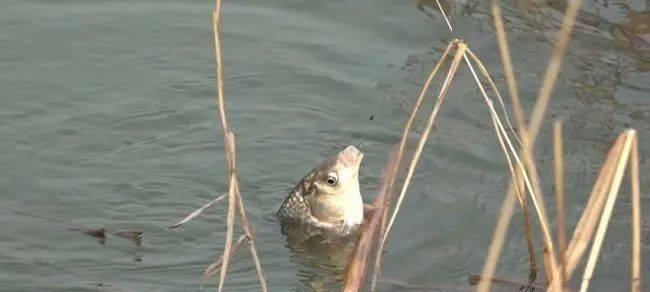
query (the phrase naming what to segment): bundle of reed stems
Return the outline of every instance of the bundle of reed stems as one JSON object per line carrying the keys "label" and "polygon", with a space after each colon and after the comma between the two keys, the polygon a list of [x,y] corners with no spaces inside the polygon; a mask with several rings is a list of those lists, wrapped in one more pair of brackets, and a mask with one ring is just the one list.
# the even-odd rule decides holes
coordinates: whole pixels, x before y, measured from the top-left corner
{"label": "bundle of reed stems", "polygon": [[[529,204],[532,206],[542,233],[544,252],[544,268],[549,291],[564,291],[566,283],[570,281],[588,247],[592,246],[583,273],[580,291],[587,291],[594,271],[625,171],[629,168],[632,202],[632,231],[631,290],[635,292],[641,291],[641,223],[638,142],[636,131],[631,129],[621,133],[611,148],[595,182],[589,200],[573,233],[571,240],[567,242],[565,213],[562,126],[561,121],[556,121],[553,128],[554,175],[557,210],[557,241],[554,240],[534,156],[534,147],[569,43],[581,0],[569,0],[560,29],[528,124],[520,101],[506,34],[498,0],[492,0],[491,9],[508,90],[517,129],[516,134],[509,121],[503,100],[488,71],[479,58],[463,40],[452,40],[426,80],[403,130],[400,142],[391,154],[382,174],[379,191],[372,204],[374,209],[366,219],[345,274],[342,291],[360,291],[365,287],[370,266],[374,263],[370,290],[374,292],[380,275],[382,254],[391,229],[396,219],[411,180],[443,102],[461,63],[466,64],[476,82],[488,110],[511,177],[486,259],[482,275],[470,275],[470,281],[476,283],[478,292],[489,291],[491,283],[503,281],[495,277],[495,272],[512,216],[517,201],[522,210],[530,267],[528,283],[531,287],[540,287],[532,283],[537,279],[537,263],[530,225]],[[254,235],[249,224],[237,179],[235,136],[228,124],[224,102],[220,30],[221,0],[217,0],[213,16],[215,47],[218,109],[223,130],[227,165],[230,174],[226,239],[222,256],[205,271],[205,277],[220,272],[216,289],[222,291],[230,261],[243,244],[247,241],[257,272],[262,292],[268,290],[255,245]],[[435,77],[445,62],[451,62],[431,112],[412,156],[404,154],[413,123]],[[233,247],[234,218],[239,216],[244,233]],[[497,109],[480,80],[486,80],[498,103]],[[212,201],[179,224],[196,216],[222,196]],[[398,172],[402,165],[407,165],[404,179]],[[439,3],[439,7],[451,31],[452,26]]]}

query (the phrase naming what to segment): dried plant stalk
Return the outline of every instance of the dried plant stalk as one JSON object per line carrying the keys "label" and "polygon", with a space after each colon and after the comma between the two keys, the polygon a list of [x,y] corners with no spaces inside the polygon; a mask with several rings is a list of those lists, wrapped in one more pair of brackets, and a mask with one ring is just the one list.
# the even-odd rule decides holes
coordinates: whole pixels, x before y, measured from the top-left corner
{"label": "dried plant stalk", "polygon": [[633,142],[636,136],[636,132],[633,130],[629,130],[620,136],[625,136],[625,141],[621,153],[618,158],[613,179],[607,195],[607,201],[600,219],[590,254],[586,266],[580,291],[585,292],[588,290],[589,285],[602,245],[613,210],[613,207],[617,197],[621,183],[630,155]]}
{"label": "dried plant stalk", "polygon": [[[222,258],[224,258],[220,272],[220,276],[218,284],[218,292],[222,291],[225,281],[229,263],[232,244],[233,231],[237,199],[237,195],[230,195],[229,200],[226,227],[226,239]],[[235,144],[234,135],[229,131],[226,136],[228,153],[231,158],[230,171],[230,187],[229,194],[235,194],[237,190],[236,162],[235,157]]]}
{"label": "dried plant stalk", "polygon": [[641,292],[641,216],[640,183],[639,165],[638,144],[638,138],[636,135],[632,145],[630,161],[631,194],[632,204],[632,216],[633,230],[632,243],[631,292]]}
{"label": "dried plant stalk", "polygon": [[596,218],[601,213],[606,197],[606,192],[612,181],[614,173],[615,163],[622,150],[623,142],[623,137],[621,134],[617,139],[610,150],[592,189],[588,202],[578,223],[574,230],[573,236],[569,244],[565,253],[565,263],[566,279],[570,279],[578,264],[582,255],[589,244],[595,230],[597,221],[592,218]]}
{"label": "dried plant stalk", "polygon": [[[544,213],[543,202],[536,193],[540,187],[532,188],[531,177],[536,177],[536,169],[533,161],[529,158],[528,165],[528,170],[535,171],[534,174],[529,176],[514,148],[508,137],[507,133],[497,114],[492,102],[487,95],[468,57],[465,55],[465,60],[468,65],[473,76],[490,110],[491,115],[497,135],[502,146],[507,159],[511,163],[508,153],[511,153],[513,156],[519,171],[523,176],[524,182],[527,189],[531,196],[532,201],[538,216],[543,233],[546,247],[550,254],[554,254],[553,249],[552,238],[550,232],[549,223]],[[554,256],[549,258],[549,262],[552,267],[546,267],[554,273],[558,273]],[[524,151],[524,155],[530,158],[530,154]],[[474,56],[476,62],[480,64],[480,60]],[[516,176],[514,172],[511,167],[512,176]],[[507,149],[502,141],[505,140],[507,146]]]}
{"label": "dried plant stalk", "polygon": [[465,54],[467,48],[466,44],[460,42],[457,46],[456,54],[438,96],[436,103],[427,123],[425,129],[420,138],[417,148],[408,168],[406,176],[397,202],[386,229],[386,231],[382,238],[380,246],[384,245],[404,198],[409,184],[420,156],[425,145],[434,122],[440,109],[440,107],[445,97],[449,87],[462,58]]}
{"label": "dried plant stalk", "polygon": [[[206,268],[201,279],[205,281],[211,277],[216,275],[217,271],[219,271],[223,263],[223,256],[222,256],[212,264]],[[238,253],[241,248],[241,246],[244,241],[247,237],[246,235],[242,235],[238,240],[232,249],[229,260],[232,260]]]}
{"label": "dried plant stalk", "polygon": [[[451,49],[459,42],[455,40],[450,43],[429,75],[422,88],[412,111],[405,125],[397,152],[396,160],[387,181],[387,192],[391,193],[397,176],[397,168],[401,163],[405,149],[407,140],[417,113],[432,82],[438,71],[448,56]],[[381,242],[376,252],[371,291],[375,291],[381,265],[381,254],[385,245]],[[382,227],[380,234],[381,237],[385,232],[386,218],[388,210],[389,199],[383,202],[386,206],[383,207],[382,221],[381,223]]]}
{"label": "dried plant stalk", "polygon": [[390,180],[397,175],[395,164],[397,163],[397,157],[400,150],[392,151],[382,173],[379,191],[373,202],[374,211],[369,212],[370,216],[366,218],[364,224],[361,228],[360,237],[355,247],[354,253],[349,261],[347,266],[342,290],[352,292],[362,290],[366,277],[366,271],[372,250],[377,245],[376,241],[380,234],[382,218],[387,213],[383,210],[388,207],[387,201],[391,200],[392,193],[389,189]]}
{"label": "dried plant stalk", "polygon": [[227,121],[223,90],[223,77],[220,30],[221,26],[221,0],[217,0],[215,8],[213,12],[213,24],[215,48],[216,69],[217,91],[217,99],[220,118],[224,133],[224,141],[226,148],[226,155],[228,168],[230,173],[229,204],[227,219],[226,241],[222,258],[223,259],[218,286],[218,291],[222,291],[229,262],[232,244],[234,218],[238,209],[241,217],[244,231],[249,241],[249,246],[253,260],[255,264],[259,279],[262,291],[267,291],[266,281],[261,266],[255,245],[254,237],[251,231],[248,221],[243,201],[239,189],[236,172],[236,163],[235,140],[234,135],[229,129]]}
{"label": "dried plant stalk", "polygon": [[565,201],[564,184],[564,166],[562,134],[562,122],[558,120],[554,123],[553,132],[554,175],[555,187],[556,203],[557,233],[559,253],[560,277],[560,285],[563,287],[566,280],[565,263],[566,239]]}

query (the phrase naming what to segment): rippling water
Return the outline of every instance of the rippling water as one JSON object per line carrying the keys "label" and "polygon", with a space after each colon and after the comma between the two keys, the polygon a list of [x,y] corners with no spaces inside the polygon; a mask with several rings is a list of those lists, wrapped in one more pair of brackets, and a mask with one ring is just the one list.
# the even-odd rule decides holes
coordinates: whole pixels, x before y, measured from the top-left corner
{"label": "rippling water", "polygon": [[[211,15],[212,1],[152,1],[4,0],[0,5],[0,200],[0,291],[199,291],[202,271],[221,252],[225,229],[224,205],[180,229],[169,231],[166,226],[227,189],[222,141],[216,111]],[[237,135],[241,186],[256,232],[261,259],[272,291],[303,291],[322,275],[289,251],[272,215],[294,183],[324,157],[349,144],[359,145],[366,154],[360,175],[367,202],[371,200],[387,151],[396,143],[411,104],[429,70],[452,38],[464,38],[503,85],[503,78],[488,7],[480,1],[446,2],[455,31],[452,35],[430,1],[245,1],[225,1],[223,23],[226,92],[230,122]],[[507,172],[485,108],[467,71],[461,69],[418,169],[384,259],[384,277],[450,291],[466,288],[466,274],[480,272],[504,193]],[[565,118],[569,221],[575,224],[606,150],[618,133],[629,126],[640,130],[642,190],[650,189],[649,138],[650,128],[650,40],[648,3],[629,1],[632,8],[610,1],[585,1],[537,150],[546,195],[552,194],[551,150],[548,126],[552,118]],[[532,108],[562,14],[562,5],[540,7],[507,2],[503,6],[524,106]],[[629,291],[630,203],[626,188],[620,197],[596,273],[594,291]],[[520,215],[515,216],[498,275],[523,279],[528,274]],[[250,291],[259,289],[253,267],[245,250],[233,264],[226,285],[230,291]],[[103,246],[94,239],[69,229],[76,226],[103,227],[110,231],[136,229],[145,232],[141,247],[111,236]],[[648,251],[648,211],[644,211],[643,251]]]}

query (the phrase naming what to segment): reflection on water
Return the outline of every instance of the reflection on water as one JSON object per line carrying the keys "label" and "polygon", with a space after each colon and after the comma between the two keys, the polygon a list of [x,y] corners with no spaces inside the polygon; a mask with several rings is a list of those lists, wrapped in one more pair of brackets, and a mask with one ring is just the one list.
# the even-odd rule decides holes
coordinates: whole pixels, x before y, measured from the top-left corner
{"label": "reflection on water", "polygon": [[319,235],[306,237],[302,228],[286,225],[283,228],[283,233],[286,237],[286,246],[291,252],[290,260],[297,265],[298,270],[296,275],[303,287],[312,291],[332,291],[340,289],[340,285],[343,279],[344,272],[353,250],[356,237],[352,236],[347,238],[332,238]]}

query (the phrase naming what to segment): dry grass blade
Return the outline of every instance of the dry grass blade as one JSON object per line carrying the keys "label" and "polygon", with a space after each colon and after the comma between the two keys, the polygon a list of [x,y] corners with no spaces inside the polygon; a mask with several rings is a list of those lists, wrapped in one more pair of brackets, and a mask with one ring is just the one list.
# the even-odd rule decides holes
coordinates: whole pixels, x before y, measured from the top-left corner
{"label": "dry grass blade", "polygon": [[[223,261],[223,255],[219,259],[209,266],[206,269],[203,274],[202,279],[204,281],[216,275],[217,271],[221,268]],[[238,240],[232,249],[232,251],[230,254],[230,260],[231,260],[237,255],[241,248],[241,246],[244,241],[247,237],[246,235],[242,235]]]}
{"label": "dry grass blade", "polygon": [[[427,78],[415,104],[410,116],[405,125],[397,152],[396,160],[389,176],[388,175],[387,188],[388,192],[392,191],[397,175],[397,168],[401,163],[405,149],[407,140],[416,116],[433,79],[444,62],[447,58],[452,48],[459,42],[455,40],[449,44],[437,63]],[[381,254],[385,245],[380,244],[375,257],[376,261],[375,262],[371,287],[371,291],[375,290],[381,265]],[[382,214],[382,229],[380,233],[381,237],[385,232],[386,214]],[[389,200],[385,200],[384,205],[383,212],[388,212],[388,207]]]}
{"label": "dry grass blade", "polygon": [[388,235],[398,213],[406,193],[409,184],[422,151],[430,133],[432,127],[441,105],[451,84],[453,78],[460,63],[461,59],[465,54],[467,48],[466,44],[459,42],[457,49],[456,54],[448,72],[448,73],[439,93],[436,103],[432,112],[431,113],[425,129],[420,138],[417,148],[408,168],[406,176],[397,202],[386,229],[386,231],[382,238],[380,246],[384,245]]}
{"label": "dry grass blade", "polygon": [[206,209],[210,207],[214,204],[220,201],[226,197],[228,193],[226,193],[210,201],[187,216],[178,222],[172,225],[168,226],[169,229],[173,229],[178,227],[195,218],[202,214]]}
{"label": "dry grass blade", "polygon": [[553,152],[554,154],[554,186],[556,197],[556,211],[557,231],[559,251],[559,257],[561,274],[560,283],[563,287],[566,280],[565,263],[566,239],[565,201],[564,184],[564,167],[562,129],[562,122],[558,120],[554,124]]}
{"label": "dry grass blade", "polygon": [[636,135],[632,145],[630,161],[630,169],[631,187],[633,235],[632,238],[633,246],[632,244],[631,291],[634,292],[641,292],[641,223],[640,186],[638,144],[638,138]]}
{"label": "dry grass blade", "polygon": [[625,141],[621,153],[618,158],[613,179],[607,195],[607,200],[602,214],[600,218],[598,226],[590,254],[586,266],[580,291],[585,292],[588,290],[589,285],[602,245],[613,210],[614,203],[615,203],[626,167],[629,160],[632,145],[636,137],[636,132],[633,130],[628,130],[621,136],[625,136]]}

